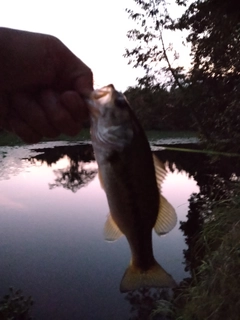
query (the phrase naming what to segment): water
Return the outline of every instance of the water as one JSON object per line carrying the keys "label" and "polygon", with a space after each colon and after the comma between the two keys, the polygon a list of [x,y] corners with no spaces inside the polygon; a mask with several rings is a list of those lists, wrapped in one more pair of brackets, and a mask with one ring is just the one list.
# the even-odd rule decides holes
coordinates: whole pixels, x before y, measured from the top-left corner
{"label": "water", "polygon": [[[67,144],[66,142],[48,143],[19,147],[0,147],[0,203],[1,207],[0,218],[0,296],[6,294],[10,286],[22,290],[25,296],[31,295],[34,301],[32,312],[35,319],[40,320],[56,319],[63,320],[91,319],[106,320],[140,319],[140,316],[135,318],[135,314],[141,314],[141,309],[147,296],[154,300],[154,293],[150,290],[126,294],[119,293],[119,284],[130,259],[130,251],[125,236],[112,243],[103,240],[103,228],[108,212],[108,207],[104,191],[100,187],[97,175],[97,166],[93,158],[92,150],[90,145]],[[186,247],[183,235],[179,228],[179,221],[185,221],[188,208],[188,200],[191,194],[199,191],[196,181],[186,171],[170,170],[164,183],[162,193],[175,208],[178,216],[178,225],[167,235],[161,238],[153,234],[153,244],[155,257],[162,266],[178,282],[189,275],[184,271],[183,252]]]}

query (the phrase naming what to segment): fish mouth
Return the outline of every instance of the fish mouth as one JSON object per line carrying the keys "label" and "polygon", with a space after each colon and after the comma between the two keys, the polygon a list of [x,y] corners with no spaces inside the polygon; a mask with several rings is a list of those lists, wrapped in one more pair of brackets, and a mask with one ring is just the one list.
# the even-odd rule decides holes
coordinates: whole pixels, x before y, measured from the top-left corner
{"label": "fish mouth", "polygon": [[108,95],[112,96],[112,94],[115,90],[114,86],[111,83],[110,85],[102,87],[101,89],[97,89],[92,92],[90,96],[91,99],[95,100],[99,100],[107,96]]}
{"label": "fish mouth", "polygon": [[114,95],[115,89],[113,85],[111,83],[110,85],[102,87],[101,89],[97,89],[92,92],[87,100],[87,103],[90,109],[91,115],[94,117],[98,117],[101,112],[101,108],[102,106],[106,107],[111,105],[111,104],[114,100]]}

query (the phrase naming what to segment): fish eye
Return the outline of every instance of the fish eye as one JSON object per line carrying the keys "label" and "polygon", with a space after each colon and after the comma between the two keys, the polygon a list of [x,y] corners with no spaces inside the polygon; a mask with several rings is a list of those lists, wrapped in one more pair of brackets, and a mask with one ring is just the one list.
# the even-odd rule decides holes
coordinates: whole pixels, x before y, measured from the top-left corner
{"label": "fish eye", "polygon": [[122,109],[125,108],[127,103],[126,102],[124,98],[120,97],[119,97],[115,99],[115,105],[120,108]]}

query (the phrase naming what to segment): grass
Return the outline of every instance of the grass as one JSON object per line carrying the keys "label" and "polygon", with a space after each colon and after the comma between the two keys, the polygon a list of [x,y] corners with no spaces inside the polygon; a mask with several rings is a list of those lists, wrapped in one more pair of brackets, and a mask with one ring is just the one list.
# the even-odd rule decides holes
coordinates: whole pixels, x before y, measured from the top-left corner
{"label": "grass", "polygon": [[154,130],[150,130],[146,132],[146,134],[149,140],[163,139],[170,138],[186,138],[197,137],[197,133],[192,131],[168,131]]}
{"label": "grass", "polygon": [[[43,142],[50,141],[85,141],[90,140],[90,134],[89,129],[82,129],[80,133],[77,135],[73,137],[61,134],[57,138],[53,139],[43,138],[42,140]],[[0,146],[17,146],[26,144],[17,136],[15,134],[4,131],[0,133]]]}
{"label": "grass", "polygon": [[24,143],[21,139],[12,133],[6,132],[7,131],[4,131],[0,132],[0,146],[8,146],[23,145]]}
{"label": "grass", "polygon": [[[239,320],[240,308],[240,291],[239,287],[240,279],[240,187],[239,183],[234,195],[229,201],[219,201],[215,203],[211,218],[206,221],[195,249],[197,255],[200,246],[204,246],[204,256],[199,266],[195,271],[191,284],[180,290],[180,294],[176,295],[169,305],[170,319],[179,320],[205,320],[209,319],[214,320]],[[153,313],[162,313],[160,305]]]}
{"label": "grass", "polygon": [[240,278],[240,212],[240,198],[232,200],[231,206],[221,204],[216,207],[213,213],[216,218],[206,224],[199,240],[204,245],[207,250],[203,261],[197,270],[193,284],[185,293],[186,304],[183,310],[184,319],[210,319],[214,320],[227,319],[239,319],[240,305],[240,292],[239,288]]}

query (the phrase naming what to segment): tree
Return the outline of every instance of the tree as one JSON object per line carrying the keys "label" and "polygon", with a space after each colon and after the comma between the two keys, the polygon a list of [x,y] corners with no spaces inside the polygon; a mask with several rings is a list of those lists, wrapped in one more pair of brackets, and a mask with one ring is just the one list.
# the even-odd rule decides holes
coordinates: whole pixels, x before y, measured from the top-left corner
{"label": "tree", "polygon": [[[194,71],[199,70],[213,77],[220,77],[239,73],[240,69],[240,62],[238,58],[240,51],[239,45],[240,39],[240,10],[240,5],[239,1],[232,0],[228,1],[212,0],[198,0],[191,3],[185,12],[175,25],[175,28],[183,30],[184,29],[191,30],[186,40],[192,44],[192,54],[194,66]],[[184,1],[185,5],[190,1]]]}
{"label": "tree", "polygon": [[128,60],[128,63],[133,65],[134,68],[144,68],[145,74],[142,78],[138,78],[138,88],[130,88],[125,93],[130,101],[140,121],[146,129],[188,129],[193,127],[193,122],[190,118],[191,113],[187,112],[182,112],[184,104],[183,94],[179,88],[184,87],[184,78],[183,67],[173,67],[171,61],[177,61],[178,55],[171,44],[165,44],[163,34],[164,30],[170,28],[173,22],[168,13],[166,0],[153,0],[149,1],[137,0],[133,0],[139,7],[138,13],[128,8],[127,11],[130,18],[136,22],[137,28],[129,31],[126,36],[134,42],[134,46],[130,49],[126,49],[125,56]]}
{"label": "tree", "polygon": [[134,47],[130,49],[126,49],[125,56],[128,60],[128,63],[133,65],[134,68],[143,68],[145,72],[145,76],[141,78],[138,78],[138,83],[140,87],[154,87],[160,84],[165,87],[169,87],[176,83],[181,86],[183,68],[179,66],[175,68],[171,65],[169,57],[169,52],[176,60],[178,56],[176,51],[174,51],[171,44],[165,45],[163,35],[163,30],[170,28],[173,22],[168,13],[166,2],[165,0],[152,0],[148,1],[140,0],[133,0],[139,7],[138,13],[130,9],[126,9],[129,15],[129,18],[135,21],[137,25],[137,29],[128,30],[127,37],[134,42]]}
{"label": "tree", "polygon": [[124,94],[125,94],[131,105],[137,117],[145,129],[175,130],[187,130],[192,129],[192,123],[191,118],[189,113],[183,113],[182,110],[181,99],[179,99],[179,94],[181,96],[181,91],[176,88],[172,88],[170,91],[163,87],[159,86],[142,88],[134,87],[128,88]]}
{"label": "tree", "polygon": [[[134,66],[145,68],[145,77],[138,79],[140,87],[154,87],[160,84],[169,90],[177,90],[178,94],[176,104],[181,105],[183,113],[191,114],[193,121],[197,126],[203,140],[207,142],[209,147],[236,151],[240,151],[240,62],[239,58],[240,50],[240,3],[235,0],[226,1],[214,0],[197,0],[193,1],[181,0],[176,0],[177,5],[186,7],[185,11],[181,17],[175,21],[168,14],[165,0],[155,0],[148,1],[134,0],[139,7],[139,12],[128,11],[130,17],[137,22],[137,29],[129,31],[127,36],[137,42],[135,48],[126,51],[125,55]],[[164,45],[163,34],[164,29],[177,30],[189,30],[187,40],[191,45],[192,69],[184,75],[181,67],[172,68],[168,54],[174,50]],[[165,60],[165,66],[160,64]]]}
{"label": "tree", "polygon": [[135,112],[137,117],[145,129],[161,129],[168,126],[164,125],[164,111],[166,108],[169,99],[169,93],[163,88],[158,87],[154,89],[149,87],[141,88],[133,88],[131,87],[124,93],[130,102],[131,106]]}
{"label": "tree", "polygon": [[[191,43],[192,49],[193,67],[189,74],[189,80],[190,86],[189,91],[194,92],[198,92],[197,97],[197,101],[192,100],[190,104],[195,104],[194,109],[203,129],[205,137],[210,143],[211,147],[223,148],[233,150],[240,150],[240,107],[239,103],[240,99],[240,62],[239,58],[240,52],[240,10],[240,2],[233,0],[229,1],[211,0],[197,0],[190,4],[180,19],[173,25],[173,29],[188,29],[190,32],[187,41]],[[184,1],[185,6],[188,1]]]}

